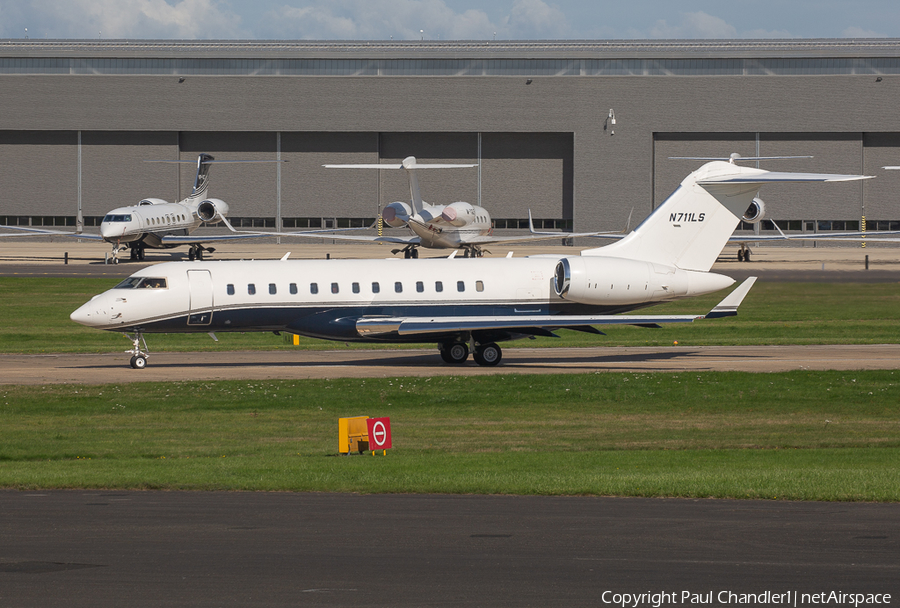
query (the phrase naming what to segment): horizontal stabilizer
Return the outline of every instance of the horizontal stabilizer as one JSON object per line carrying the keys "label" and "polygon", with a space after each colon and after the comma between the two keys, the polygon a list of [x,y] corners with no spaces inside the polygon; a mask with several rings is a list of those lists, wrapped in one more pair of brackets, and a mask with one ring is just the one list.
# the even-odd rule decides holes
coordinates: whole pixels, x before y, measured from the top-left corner
{"label": "horizontal stabilizer", "polygon": [[873,176],[836,174],[801,173],[781,172],[762,172],[755,174],[740,174],[713,176],[698,180],[697,183],[701,185],[734,184],[753,184],[819,182],[835,182],[852,181],[872,178]]}

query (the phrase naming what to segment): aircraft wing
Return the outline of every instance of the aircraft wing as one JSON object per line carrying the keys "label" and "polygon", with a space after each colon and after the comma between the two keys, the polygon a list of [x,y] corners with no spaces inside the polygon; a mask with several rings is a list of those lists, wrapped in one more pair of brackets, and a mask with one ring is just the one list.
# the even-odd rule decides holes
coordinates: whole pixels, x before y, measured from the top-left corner
{"label": "aircraft wing", "polygon": [[0,234],[0,237],[15,236],[61,236],[88,240],[103,241],[104,239],[98,234],[82,233],[63,231],[43,229],[27,227],[0,225],[0,229],[15,230],[20,232],[12,233],[6,233]]}
{"label": "aircraft wing", "polygon": [[[384,243],[407,244],[419,244],[421,240],[418,236],[379,236],[346,234],[341,232],[324,231],[290,232],[241,232],[238,234],[248,234],[271,237],[292,237],[322,239],[331,239],[364,242]],[[365,230],[369,228],[354,228],[346,230]]]}
{"label": "aircraft wing", "polygon": [[616,233],[612,234],[600,233],[577,233],[559,232],[557,233],[537,233],[525,235],[505,236],[479,236],[466,238],[464,244],[483,245],[501,243],[520,242],[564,239],[580,237],[617,238],[621,238],[623,235]]}
{"label": "aircraft wing", "polygon": [[408,335],[465,331],[542,329],[547,330],[569,327],[580,327],[598,325],[631,325],[652,327],[670,323],[686,323],[705,318],[718,318],[737,315],[737,309],[758,277],[749,277],[705,315],[571,315],[480,316],[382,317],[362,317],[356,321],[356,328],[360,335],[376,336],[380,334],[396,333],[401,336]]}
{"label": "aircraft wing", "polygon": [[728,242],[735,243],[794,240],[809,241],[826,240],[860,242],[900,242],[900,231],[872,231],[870,232],[848,232],[788,234],[783,233],[776,235],[732,235]]}
{"label": "aircraft wing", "polygon": [[160,238],[163,245],[186,245],[239,240],[252,238],[269,237],[269,234],[261,233],[242,233],[240,234],[214,235],[200,236],[193,235],[187,236],[167,235]]}

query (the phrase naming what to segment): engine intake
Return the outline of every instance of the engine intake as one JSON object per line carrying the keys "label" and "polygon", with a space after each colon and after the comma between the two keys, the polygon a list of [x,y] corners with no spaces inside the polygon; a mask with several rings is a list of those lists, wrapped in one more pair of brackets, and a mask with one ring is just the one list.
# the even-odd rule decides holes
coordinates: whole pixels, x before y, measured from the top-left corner
{"label": "engine intake", "polygon": [[383,221],[388,225],[395,228],[399,228],[404,226],[408,223],[409,219],[412,214],[412,209],[405,202],[392,202],[383,209],[382,214]]}
{"label": "engine intake", "polygon": [[765,204],[763,200],[757,197],[752,200],[752,201],[745,212],[742,218],[743,221],[753,224],[759,223],[765,216]]}
{"label": "engine intake", "polygon": [[229,211],[228,205],[223,201],[219,199],[208,199],[203,201],[198,205],[197,212],[198,217],[204,222],[214,224],[222,221]]}

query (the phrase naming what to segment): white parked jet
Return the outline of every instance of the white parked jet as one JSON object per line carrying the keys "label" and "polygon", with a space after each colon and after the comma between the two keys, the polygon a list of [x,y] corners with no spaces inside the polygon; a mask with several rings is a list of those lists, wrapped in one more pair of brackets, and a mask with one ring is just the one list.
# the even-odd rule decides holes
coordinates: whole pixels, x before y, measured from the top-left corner
{"label": "white parked jet", "polygon": [[460,201],[445,205],[432,205],[424,201],[421,196],[416,171],[427,169],[474,168],[476,164],[419,163],[414,156],[406,157],[400,164],[326,164],[324,168],[351,169],[383,169],[390,170],[405,169],[408,175],[410,194],[410,203],[392,202],[383,209],[381,217],[384,224],[392,228],[408,228],[412,234],[403,236],[385,235],[375,236],[340,234],[323,231],[280,233],[268,233],[274,236],[288,236],[388,243],[404,245],[391,253],[404,253],[404,258],[418,258],[418,246],[433,249],[464,249],[464,257],[481,257],[484,245],[568,238],[583,236],[595,236],[600,233],[575,234],[562,232],[540,233],[518,236],[498,236],[493,234],[493,223],[489,212],[483,207]]}
{"label": "white parked jet", "polygon": [[[180,202],[170,203],[162,199],[150,198],[142,200],[136,205],[113,209],[104,216],[98,234],[91,234],[12,226],[0,226],[0,228],[22,231],[18,234],[30,234],[63,236],[96,241],[105,241],[112,244],[112,263],[118,263],[118,252],[124,248],[130,249],[131,260],[144,260],[146,249],[166,249],[190,244],[189,259],[203,259],[203,252],[213,252],[213,248],[203,247],[204,243],[252,238],[265,235],[253,233],[237,233],[227,220],[228,205],[221,199],[207,197],[209,184],[209,170],[212,163],[255,162],[280,162],[276,161],[248,161],[216,160],[210,154],[200,154],[196,162],[197,172],[191,194]],[[233,234],[223,235],[191,236],[194,231],[202,225],[213,225],[221,222],[226,225]],[[151,162],[187,163],[195,161],[147,161]],[[9,233],[0,236],[15,236]]]}
{"label": "white parked jet", "polygon": [[169,262],[141,270],[112,289],[96,296],[71,314],[71,320],[91,327],[133,334],[132,367],[145,367],[147,352],[143,334],[161,332],[276,331],[341,341],[382,342],[434,342],[447,363],[463,363],[471,352],[480,365],[496,365],[502,357],[498,342],[537,335],[552,335],[553,329],[565,327],[598,334],[595,325],[622,324],[649,326],[733,315],[755,279],[748,279],[706,315],[665,315],[623,314],[660,302],[715,292],[733,284],[733,279],[709,271],[760,187],[771,182],[817,182],[857,180],[864,176],[770,172],[717,161],[708,163],[685,178],[678,189],[633,231],[612,245],[581,251],[581,255],[514,258],[388,260],[303,260],[257,261]]}

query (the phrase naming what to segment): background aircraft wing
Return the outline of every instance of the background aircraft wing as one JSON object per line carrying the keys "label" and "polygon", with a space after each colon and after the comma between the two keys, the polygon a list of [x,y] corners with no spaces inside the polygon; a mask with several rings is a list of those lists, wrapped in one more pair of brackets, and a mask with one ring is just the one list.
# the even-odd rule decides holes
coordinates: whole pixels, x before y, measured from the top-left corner
{"label": "background aircraft wing", "polygon": [[268,234],[229,234],[227,235],[215,235],[201,236],[193,235],[187,236],[167,235],[160,238],[163,245],[186,245],[207,243],[239,240],[253,238],[268,237]]}
{"label": "background aircraft wing", "polygon": [[[363,242],[407,244],[419,244],[421,239],[417,236],[384,236],[347,234],[342,232],[333,232],[329,230],[324,230],[320,231],[292,232],[239,232],[239,234],[251,234],[255,236],[280,237],[294,237],[316,239],[330,239]],[[353,228],[348,230],[365,230],[369,228]]]}
{"label": "background aircraft wing", "polygon": [[806,241],[828,240],[839,241],[866,242],[900,242],[900,231],[871,231],[869,232],[851,232],[817,233],[762,235],[733,235],[729,238],[729,242],[736,243],[795,240]]}
{"label": "background aircraft wing", "polygon": [[105,240],[98,234],[82,233],[63,231],[43,229],[27,227],[0,225],[0,229],[19,231],[14,233],[0,233],[0,237],[15,236],[34,236],[38,235],[71,237],[80,239],[100,241]]}

